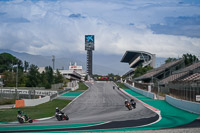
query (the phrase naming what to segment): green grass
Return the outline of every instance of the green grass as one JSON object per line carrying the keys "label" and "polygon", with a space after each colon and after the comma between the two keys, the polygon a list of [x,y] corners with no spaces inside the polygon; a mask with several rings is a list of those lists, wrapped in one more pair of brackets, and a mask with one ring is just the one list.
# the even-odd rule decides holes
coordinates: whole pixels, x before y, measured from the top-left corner
{"label": "green grass", "polygon": [[15,104],[15,99],[1,99],[0,101],[0,105],[13,104]]}
{"label": "green grass", "polygon": [[124,84],[119,82],[114,82],[116,83],[118,87],[123,88],[127,88]]}
{"label": "green grass", "polygon": [[65,107],[65,106],[71,102],[71,100],[63,100],[59,99],[55,99],[46,103],[42,104],[32,107],[25,107],[9,109],[0,109],[0,122],[16,121],[17,112],[20,108],[20,110],[25,112],[27,115],[33,119],[43,118],[46,117],[50,117],[54,115],[55,113],[55,108],[58,107],[60,108],[58,109],[61,109]]}
{"label": "green grass", "polygon": [[72,92],[77,92],[81,91],[82,92],[88,89],[88,87],[82,82],[77,83],[79,84],[79,88],[76,90]]}

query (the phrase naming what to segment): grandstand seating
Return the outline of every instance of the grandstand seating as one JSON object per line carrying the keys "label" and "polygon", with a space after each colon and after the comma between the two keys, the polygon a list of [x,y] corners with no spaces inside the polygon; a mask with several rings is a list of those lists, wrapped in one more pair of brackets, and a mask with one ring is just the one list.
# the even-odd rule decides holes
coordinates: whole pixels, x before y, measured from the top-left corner
{"label": "grandstand seating", "polygon": [[[197,73],[192,76],[192,75],[188,77],[188,76],[190,72],[190,71],[194,71],[196,69],[200,68],[200,62],[196,62],[198,63],[195,63],[189,66],[179,70],[178,71],[174,71],[171,76],[168,77],[162,80],[161,79],[161,84],[165,84],[171,81],[178,80],[178,79],[182,79],[182,80],[179,81],[187,81],[190,79],[191,79],[190,81],[194,79],[195,75],[199,75]],[[182,78],[184,78],[184,80],[183,80]],[[198,80],[198,77],[197,78]]]}
{"label": "grandstand seating", "polygon": [[169,82],[177,79],[187,74],[188,74],[188,72],[184,72],[182,73],[174,74],[160,81],[162,82],[159,83],[164,84],[165,84]]}
{"label": "grandstand seating", "polygon": [[171,72],[175,71],[174,69],[170,69],[172,68],[182,64],[183,62],[183,60],[181,59],[165,64],[163,64],[163,65],[159,67],[149,71],[145,74],[137,78],[135,78],[135,80],[139,80],[150,79],[153,77],[158,77],[158,76],[163,74],[164,76],[163,77],[164,79],[166,75],[163,73],[165,73],[170,71]]}
{"label": "grandstand seating", "polygon": [[200,80],[200,73],[195,73],[181,80],[182,81],[195,81]]}

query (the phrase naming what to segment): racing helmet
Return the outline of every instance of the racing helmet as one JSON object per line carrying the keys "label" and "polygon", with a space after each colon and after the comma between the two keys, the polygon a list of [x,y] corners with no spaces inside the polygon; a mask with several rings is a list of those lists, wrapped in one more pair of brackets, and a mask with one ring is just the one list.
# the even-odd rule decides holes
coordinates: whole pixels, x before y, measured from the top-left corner
{"label": "racing helmet", "polygon": [[17,114],[22,114],[21,110],[16,111],[19,113]]}
{"label": "racing helmet", "polygon": [[58,106],[57,108],[56,106],[56,112],[60,111],[59,110]]}
{"label": "racing helmet", "polygon": [[135,99],[131,99],[132,103],[134,100]]}

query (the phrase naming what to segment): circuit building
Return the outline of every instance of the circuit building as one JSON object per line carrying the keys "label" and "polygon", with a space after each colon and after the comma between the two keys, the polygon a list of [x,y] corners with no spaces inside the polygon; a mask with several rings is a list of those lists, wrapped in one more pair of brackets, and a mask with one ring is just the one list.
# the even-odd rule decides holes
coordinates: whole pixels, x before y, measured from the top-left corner
{"label": "circuit building", "polygon": [[128,72],[124,75],[128,77],[132,77],[132,75],[133,75],[136,68],[141,65],[143,67],[147,66],[148,65],[153,66],[151,67],[155,68],[155,64],[156,56],[157,55],[153,54],[143,51],[126,51],[121,60],[122,63],[128,63],[130,68],[132,69],[128,71]]}

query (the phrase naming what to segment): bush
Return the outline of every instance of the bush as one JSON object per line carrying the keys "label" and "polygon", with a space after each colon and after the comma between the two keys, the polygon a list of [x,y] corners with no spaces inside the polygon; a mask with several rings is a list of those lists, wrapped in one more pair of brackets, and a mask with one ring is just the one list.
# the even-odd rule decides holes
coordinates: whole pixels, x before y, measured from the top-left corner
{"label": "bush", "polygon": [[0,100],[0,105],[13,104],[15,104],[15,99],[2,99],[4,100]]}

